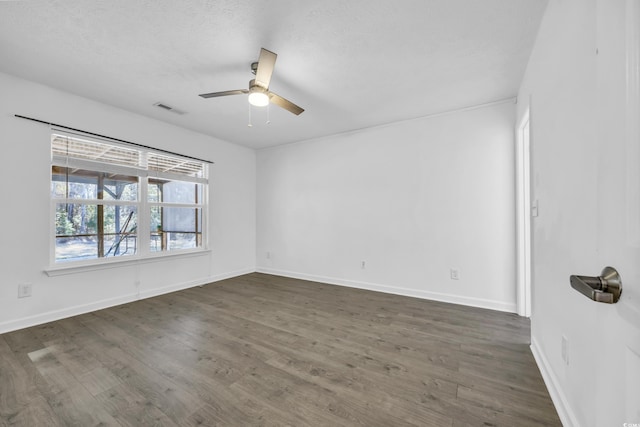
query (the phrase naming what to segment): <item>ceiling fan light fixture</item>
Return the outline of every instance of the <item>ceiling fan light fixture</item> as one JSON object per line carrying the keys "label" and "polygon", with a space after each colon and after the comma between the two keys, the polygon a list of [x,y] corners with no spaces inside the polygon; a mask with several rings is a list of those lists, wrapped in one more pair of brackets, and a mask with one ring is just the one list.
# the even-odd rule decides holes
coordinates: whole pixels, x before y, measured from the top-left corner
{"label": "ceiling fan light fixture", "polygon": [[266,92],[258,91],[253,91],[249,93],[248,98],[249,103],[254,106],[259,107],[267,106],[269,103],[269,97]]}

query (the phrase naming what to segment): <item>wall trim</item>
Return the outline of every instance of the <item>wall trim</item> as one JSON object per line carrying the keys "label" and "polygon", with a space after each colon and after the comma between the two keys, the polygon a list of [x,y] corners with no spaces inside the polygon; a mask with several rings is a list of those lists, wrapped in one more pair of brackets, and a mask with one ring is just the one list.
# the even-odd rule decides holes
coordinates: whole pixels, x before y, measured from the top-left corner
{"label": "wall trim", "polygon": [[211,256],[212,249],[197,249],[195,250],[186,250],[173,253],[168,252],[159,254],[154,254],[144,257],[135,256],[119,258],[120,257],[104,258],[87,262],[80,261],[69,264],[64,263],[44,269],[44,272],[50,277],[80,273],[85,273],[105,269],[110,269],[157,262],[161,262],[176,259],[196,257],[206,255]]}
{"label": "wall trim", "polygon": [[456,304],[488,309],[512,313],[516,313],[516,304],[493,300],[427,291],[406,288],[352,280],[316,275],[262,267],[257,267],[256,272],[310,281],[380,292]]}
{"label": "wall trim", "polygon": [[300,140],[274,146],[264,147],[256,149],[256,151],[274,149],[280,148],[284,146],[300,144],[320,141],[341,136],[351,135],[366,131],[385,128],[408,122],[429,119],[460,113],[491,107],[498,105],[509,103],[517,104],[517,96],[501,99],[480,104],[466,106],[455,109],[443,111],[391,122],[384,123],[377,125],[354,129],[337,133],[315,137],[308,139]]}
{"label": "wall trim", "polygon": [[548,391],[560,419],[564,427],[576,427],[580,425],[576,417],[562,388],[559,380],[553,371],[549,362],[534,336],[532,334],[530,348]]}
{"label": "wall trim", "polygon": [[139,293],[134,293],[123,295],[94,302],[61,309],[0,323],[0,334],[9,332],[83,314],[115,306],[169,293],[231,278],[251,273],[255,271],[254,267],[223,273],[207,277],[153,289],[145,290]]}

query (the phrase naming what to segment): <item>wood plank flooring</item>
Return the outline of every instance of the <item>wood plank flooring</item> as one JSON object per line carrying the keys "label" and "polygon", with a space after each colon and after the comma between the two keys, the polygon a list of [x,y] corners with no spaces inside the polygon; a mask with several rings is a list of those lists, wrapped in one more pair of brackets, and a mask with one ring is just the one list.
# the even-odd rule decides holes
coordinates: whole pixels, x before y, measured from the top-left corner
{"label": "wood plank flooring", "polygon": [[0,339],[0,424],[10,426],[353,426],[557,426],[561,425],[529,349],[529,321],[510,314],[255,273],[2,335]]}

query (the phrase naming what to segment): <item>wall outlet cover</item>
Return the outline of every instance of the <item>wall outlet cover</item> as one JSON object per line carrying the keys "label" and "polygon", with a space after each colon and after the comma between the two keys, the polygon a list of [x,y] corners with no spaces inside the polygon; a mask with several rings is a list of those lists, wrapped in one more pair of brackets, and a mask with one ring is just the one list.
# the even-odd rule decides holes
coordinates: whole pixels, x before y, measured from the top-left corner
{"label": "wall outlet cover", "polygon": [[32,295],[32,284],[30,283],[22,283],[18,285],[18,298],[22,298],[29,297]]}

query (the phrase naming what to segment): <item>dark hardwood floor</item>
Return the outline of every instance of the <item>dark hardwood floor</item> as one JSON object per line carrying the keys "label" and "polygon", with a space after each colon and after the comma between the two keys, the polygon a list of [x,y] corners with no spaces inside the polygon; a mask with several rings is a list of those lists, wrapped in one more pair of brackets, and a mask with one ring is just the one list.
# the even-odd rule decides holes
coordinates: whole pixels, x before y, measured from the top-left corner
{"label": "dark hardwood floor", "polygon": [[529,322],[517,315],[254,273],[244,276],[9,333],[0,336],[0,424],[30,426],[160,425],[291,426],[550,426],[561,425],[529,349]]}

